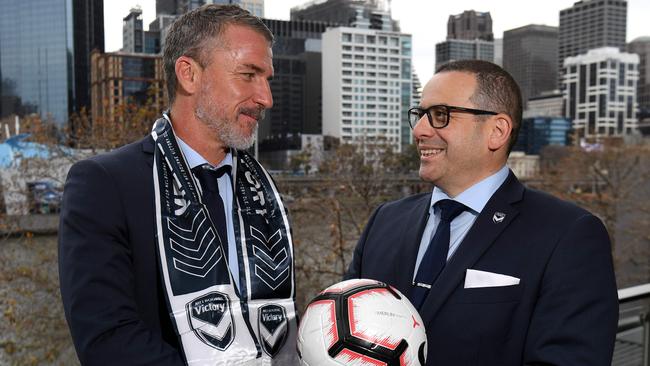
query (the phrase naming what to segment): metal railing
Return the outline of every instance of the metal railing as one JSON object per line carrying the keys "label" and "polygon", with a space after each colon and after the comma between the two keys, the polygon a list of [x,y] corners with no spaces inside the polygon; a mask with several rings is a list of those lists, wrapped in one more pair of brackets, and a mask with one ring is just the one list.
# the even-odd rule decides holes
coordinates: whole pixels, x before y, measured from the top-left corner
{"label": "metal railing", "polygon": [[[620,311],[618,327],[617,346],[621,350],[615,353],[614,365],[639,365],[638,355],[628,362],[624,361],[626,356],[630,359],[629,355],[620,355],[623,353],[637,353],[640,346],[642,366],[650,366],[650,283],[618,290]],[[623,348],[625,344],[637,346],[634,350],[630,349],[624,351]],[[632,332],[637,333],[630,339],[625,339],[625,334]],[[640,330],[640,334],[634,330]],[[617,356],[620,356],[617,361]]]}

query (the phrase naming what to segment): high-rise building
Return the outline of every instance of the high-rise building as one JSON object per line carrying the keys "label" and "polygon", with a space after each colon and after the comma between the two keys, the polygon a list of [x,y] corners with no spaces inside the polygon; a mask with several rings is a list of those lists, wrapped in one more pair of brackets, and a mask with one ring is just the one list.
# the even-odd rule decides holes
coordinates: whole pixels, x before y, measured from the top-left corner
{"label": "high-rise building", "polygon": [[469,40],[480,39],[488,41],[493,41],[494,39],[492,31],[492,20],[489,12],[477,12],[473,10],[467,10],[460,14],[449,16],[447,27],[447,40],[460,39]]}
{"label": "high-rise building", "polygon": [[498,65],[503,67],[503,38],[495,38],[494,41],[494,60],[493,62]]}
{"label": "high-rise building", "polygon": [[185,13],[200,7],[206,4],[207,3],[211,3],[207,0],[177,0],[178,7],[177,8],[177,15],[181,15]]}
{"label": "high-rise building", "polygon": [[389,144],[396,151],[401,151],[402,129],[405,125],[406,111],[412,100],[411,35],[394,32],[386,32],[369,29],[341,27],[328,29],[323,35],[323,80],[328,80],[323,85],[323,134],[338,138],[343,142],[380,142]]}
{"label": "high-rise building", "polygon": [[149,25],[149,31],[162,31],[170,26],[176,19],[178,15],[162,14],[158,13],[153,21]]}
{"label": "high-rise building", "polygon": [[[603,47],[615,47],[623,51],[625,47],[626,37],[627,0],[583,0],[577,2],[571,7],[560,11],[558,47],[558,70],[562,69],[564,60],[568,57],[586,53],[588,50]],[[557,79],[561,81],[560,74]]]}
{"label": "high-rise building", "polygon": [[523,118],[536,117],[551,117],[564,116],[565,111],[564,108],[564,94],[559,90],[553,90],[551,91],[542,92],[539,96],[529,98],[529,99],[523,112]]}
{"label": "high-rise building", "polygon": [[261,18],[264,16],[264,0],[156,0],[156,19],[149,24],[149,31],[144,33],[144,53],[158,53],[162,50],[169,27],[178,16],[207,4],[231,4],[238,5],[252,14]]}
{"label": "high-rise building", "polygon": [[573,120],[573,128],[580,138],[594,138],[629,135],[637,133],[638,122],[637,117],[637,89],[639,56],[635,54],[624,53],[613,47],[605,47],[589,51],[585,54],[567,58],[564,63],[564,79],[566,116]]}
{"label": "high-rise building", "polygon": [[164,24],[165,20],[170,20],[166,25],[171,25],[176,16],[172,16],[163,14],[159,15],[150,25],[150,30],[145,31],[143,26],[142,11],[138,6],[130,10],[130,12],[123,20],[123,46],[121,51],[125,53],[140,53],[157,54],[161,52],[161,32],[159,28],[160,22]]}
{"label": "high-rise building", "polygon": [[252,14],[259,17],[264,17],[264,0],[207,0],[206,3],[223,4],[233,4],[238,5],[243,8],[247,10]]}
{"label": "high-rise building", "polygon": [[161,31],[155,31],[151,30],[144,32],[144,47],[143,52],[150,54],[158,54],[162,51],[161,44]]}
{"label": "high-rise building", "polygon": [[160,36],[162,32],[159,28],[161,23],[167,27],[176,19],[176,15],[168,15],[162,14],[158,15],[154,21],[149,24],[149,30],[145,32],[142,20],[142,9],[137,7],[132,9],[124,19],[122,26],[122,47],[121,51],[127,53],[145,53],[156,54],[160,53],[161,45]]}
{"label": "high-rise building", "polygon": [[182,0],[156,0],[156,16],[163,15],[174,15],[178,14],[179,2]]}
{"label": "high-rise building", "polygon": [[367,29],[374,29],[388,31],[399,31],[399,27],[398,22],[392,19],[388,0],[313,0],[302,5],[292,8],[290,14],[292,20],[310,20],[325,21],[351,27]]}
{"label": "high-rise building", "polygon": [[513,147],[513,151],[521,151],[529,155],[538,155],[543,148],[548,145],[565,146],[569,145],[569,133],[571,129],[571,121],[561,116],[549,117],[543,117],[523,118],[517,141]]}
{"label": "high-rise building", "polygon": [[0,116],[14,114],[37,113],[43,118],[50,116],[56,122],[60,124],[67,122],[69,114],[88,106],[88,76],[89,51],[95,47],[103,52],[103,6],[101,0],[35,0],[31,1],[5,0],[0,3]]}
{"label": "high-rise building", "polygon": [[489,12],[477,12],[470,10],[457,15],[450,15],[448,22],[448,27],[447,40],[436,44],[435,47],[436,54],[435,65],[436,70],[441,65],[453,61],[459,60],[474,59],[483,60],[494,62],[495,55],[491,16]]}
{"label": "high-rise building", "polygon": [[520,87],[524,104],[531,97],[538,96],[541,92],[557,89],[557,62],[558,28],[544,25],[529,25],[505,31],[503,41],[503,66],[514,78]]}
{"label": "high-rise building", "polygon": [[156,0],[156,15],[180,15],[206,4],[233,4],[238,5],[259,17],[264,17],[264,0]]}
{"label": "high-rise building", "polygon": [[646,36],[647,37],[640,37],[635,39],[627,45],[627,52],[634,53],[639,56],[639,77],[637,93],[637,99],[641,113],[650,117],[650,37]]}
{"label": "high-rise building", "polygon": [[322,133],[322,120],[321,37],[326,28],[335,24],[317,21],[291,21],[262,19],[274,35],[273,53],[274,77],[270,83],[274,101],[274,107],[266,112],[264,121],[260,122],[258,134],[259,148],[259,158],[271,169],[287,169],[292,156],[300,152],[306,142],[305,135],[318,135]]}
{"label": "high-rise building", "polygon": [[163,108],[165,101],[166,90],[164,86],[164,76],[162,56],[139,53],[126,53],[122,52],[108,53],[102,53],[95,51],[91,54],[91,92],[93,103],[92,120],[104,119],[111,122],[116,122],[116,111],[118,106],[122,106],[130,102],[140,105],[150,102]]}
{"label": "high-rise building", "polygon": [[[418,76],[415,72],[415,70],[412,70],[412,84],[411,101],[409,107],[402,107],[406,111],[412,107],[418,106],[421,100],[423,87]],[[402,134],[401,138],[402,148],[404,151],[404,147],[413,143],[413,134],[410,125],[403,125],[401,134]]]}
{"label": "high-rise building", "polygon": [[75,51],[74,56],[75,92],[76,90],[75,104],[73,111],[78,112],[84,107],[91,109],[90,76],[90,54],[95,49],[101,52],[105,51],[104,34],[104,25],[103,0],[90,0],[88,1],[74,1],[74,47]]}
{"label": "high-rise building", "polygon": [[478,39],[470,40],[452,40],[454,39],[441,42],[436,44],[436,51],[435,68],[437,68],[441,65],[452,61],[473,59],[494,62],[494,45],[493,41],[487,41]]}
{"label": "high-rise building", "polygon": [[143,23],[142,16],[142,9],[138,7],[132,8],[127,16],[123,18],[123,44],[122,51],[128,53],[143,53],[145,44]]}

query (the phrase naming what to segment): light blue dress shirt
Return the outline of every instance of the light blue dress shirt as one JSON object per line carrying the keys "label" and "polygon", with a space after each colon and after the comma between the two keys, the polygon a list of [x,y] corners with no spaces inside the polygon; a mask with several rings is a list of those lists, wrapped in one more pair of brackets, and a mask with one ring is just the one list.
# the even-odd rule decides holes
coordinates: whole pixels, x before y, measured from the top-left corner
{"label": "light blue dress shirt", "polygon": [[[447,260],[455,253],[462,241],[490,198],[503,183],[506,179],[509,173],[509,168],[504,165],[499,171],[472,186],[453,198],[454,200],[463,204],[469,208],[454,219],[450,225],[450,246],[448,251]],[[416,261],[413,279],[414,280],[423,257],[429,245],[431,238],[437,227],[440,221],[440,208],[434,209],[434,205],[439,201],[444,199],[453,199],[443,191],[437,187],[434,187],[431,199],[428,219],[421,240]]]}
{"label": "light blue dress shirt", "polygon": [[[226,225],[228,240],[228,262],[230,271],[234,279],[236,286],[239,287],[239,273],[237,253],[232,213],[234,196],[232,182],[229,175],[225,174],[218,179],[219,193],[224,203],[224,212],[226,220]],[[177,137],[177,140],[182,151],[190,168],[191,169],[197,166],[210,163],[181,139]],[[233,161],[232,153],[228,152],[225,157],[215,168],[229,165],[232,169]]]}

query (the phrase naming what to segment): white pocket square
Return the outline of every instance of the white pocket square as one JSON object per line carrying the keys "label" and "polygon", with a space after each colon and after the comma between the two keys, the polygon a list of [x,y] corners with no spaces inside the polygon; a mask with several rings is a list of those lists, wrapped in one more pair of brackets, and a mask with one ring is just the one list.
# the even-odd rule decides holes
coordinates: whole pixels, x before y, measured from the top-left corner
{"label": "white pocket square", "polygon": [[467,269],[465,279],[464,288],[498,287],[516,285],[520,284],[520,279],[515,277],[501,274],[471,269]]}

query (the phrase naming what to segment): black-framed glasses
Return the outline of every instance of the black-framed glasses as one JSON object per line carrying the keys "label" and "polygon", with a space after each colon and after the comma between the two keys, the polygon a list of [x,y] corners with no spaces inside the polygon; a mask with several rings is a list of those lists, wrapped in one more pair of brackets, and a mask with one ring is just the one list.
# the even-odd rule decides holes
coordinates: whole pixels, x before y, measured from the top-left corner
{"label": "black-framed glasses", "polygon": [[444,105],[434,105],[427,108],[414,107],[408,110],[408,116],[410,127],[413,129],[420,119],[426,114],[429,124],[434,128],[439,129],[444,128],[449,124],[451,112],[455,112],[470,113],[476,115],[497,115],[497,112],[461,107]]}

